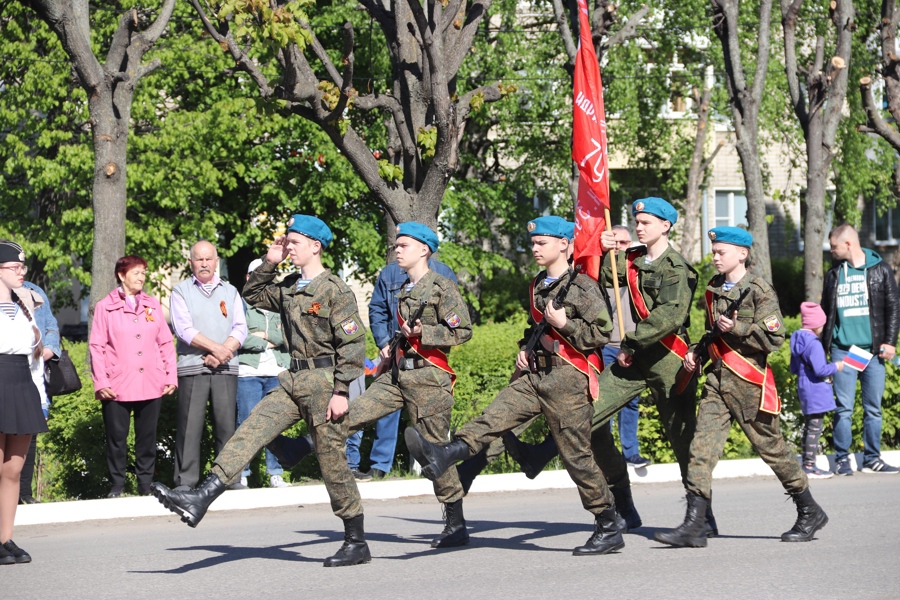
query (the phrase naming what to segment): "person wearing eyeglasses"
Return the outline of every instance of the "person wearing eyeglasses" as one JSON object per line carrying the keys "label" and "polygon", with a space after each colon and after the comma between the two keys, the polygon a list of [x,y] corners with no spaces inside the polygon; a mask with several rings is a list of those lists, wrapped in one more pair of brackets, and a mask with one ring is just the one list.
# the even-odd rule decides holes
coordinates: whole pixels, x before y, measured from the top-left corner
{"label": "person wearing eyeglasses", "polygon": [[31,562],[31,556],[12,540],[14,522],[19,494],[20,476],[33,434],[49,431],[41,408],[43,392],[43,348],[34,310],[44,302],[39,295],[23,287],[26,272],[24,248],[14,242],[2,240],[0,244],[0,383],[0,489],[0,565]]}

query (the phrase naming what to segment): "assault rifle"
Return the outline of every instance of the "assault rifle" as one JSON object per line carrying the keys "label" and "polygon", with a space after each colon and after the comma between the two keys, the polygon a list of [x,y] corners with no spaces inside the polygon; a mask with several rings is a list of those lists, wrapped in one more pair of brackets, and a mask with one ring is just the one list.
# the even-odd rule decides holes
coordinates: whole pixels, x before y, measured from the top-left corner
{"label": "assault rifle", "polygon": [[[716,323],[713,323],[712,327],[703,335],[695,347],[693,352],[695,359],[695,371],[686,371],[682,365],[676,379],[676,393],[680,394],[683,393],[690,383],[710,358],[709,348],[712,342],[723,334]],[[752,288],[746,287],[737,298],[730,303],[723,313],[725,315],[736,313],[742,303],[750,292]]]}
{"label": "assault rifle", "polygon": [[[394,333],[389,344],[389,352],[388,363],[391,369],[394,383],[396,383],[398,374],[398,369],[396,361],[397,352],[403,342],[407,339],[399,327]],[[423,299],[420,302],[417,309],[406,322],[410,324],[410,329],[414,328],[417,321],[422,317],[424,310],[427,305],[427,301]]]}
{"label": "assault rifle", "polygon": [[[545,334],[550,326],[549,325],[546,318],[536,324],[525,346],[524,351],[530,360],[534,356],[535,350],[541,339]],[[571,273],[567,282],[552,300],[552,304],[555,309],[560,309],[574,281],[578,274],[579,270],[575,269]]]}

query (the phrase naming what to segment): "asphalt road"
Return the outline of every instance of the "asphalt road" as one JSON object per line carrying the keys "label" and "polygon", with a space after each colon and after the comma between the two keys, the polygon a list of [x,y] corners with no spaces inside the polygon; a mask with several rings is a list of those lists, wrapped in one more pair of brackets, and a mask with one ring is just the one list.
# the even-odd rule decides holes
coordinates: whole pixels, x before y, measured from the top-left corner
{"label": "asphalt road", "polygon": [[714,507],[722,535],[703,549],[673,549],[652,541],[654,530],[679,525],[684,511],[683,493],[678,484],[643,484],[633,489],[645,526],[626,536],[626,546],[620,553],[598,557],[572,557],[571,550],[590,535],[591,516],[581,508],[575,489],[471,495],[464,503],[473,541],[467,548],[435,551],[427,543],[442,528],[440,508],[433,496],[366,503],[366,522],[373,562],[361,566],[326,569],[320,563],[341,545],[340,523],[326,505],[210,513],[196,529],[190,529],[174,516],[18,527],[14,539],[35,557],[31,564],[0,567],[0,598],[68,599],[271,598],[359,599],[420,598],[431,600],[450,598],[616,598],[726,598],[730,600],[776,598],[900,599],[900,475],[857,474],[852,477],[813,482],[813,493],[831,519],[814,543],[780,543],[780,534],[791,527],[797,514],[775,478],[765,477],[716,481]]}

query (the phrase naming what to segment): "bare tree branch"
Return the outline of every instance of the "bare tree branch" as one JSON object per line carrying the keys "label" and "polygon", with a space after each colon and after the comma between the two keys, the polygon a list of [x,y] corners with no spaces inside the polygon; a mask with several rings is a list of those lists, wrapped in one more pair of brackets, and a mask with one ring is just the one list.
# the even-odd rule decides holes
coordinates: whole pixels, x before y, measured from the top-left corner
{"label": "bare tree branch", "polygon": [[569,22],[561,0],[552,0],[552,4],[557,24],[557,28],[563,41],[567,56],[571,65],[575,63],[577,51],[577,45],[574,40]]}
{"label": "bare tree branch", "polygon": [[859,126],[856,128],[860,131],[876,133],[888,142],[896,150],[900,153],[900,134],[883,119],[880,108],[876,103],[872,93],[871,87],[872,81],[869,77],[860,78],[859,87],[861,93],[863,106],[865,110],[867,118],[867,122],[866,126]]}

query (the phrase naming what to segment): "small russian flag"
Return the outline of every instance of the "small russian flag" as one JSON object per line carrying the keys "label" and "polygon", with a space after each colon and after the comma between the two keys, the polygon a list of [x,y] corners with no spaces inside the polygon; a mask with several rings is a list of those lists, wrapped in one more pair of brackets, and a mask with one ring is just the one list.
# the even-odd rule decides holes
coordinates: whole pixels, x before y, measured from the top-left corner
{"label": "small russian flag", "polygon": [[365,375],[370,376],[374,375],[376,371],[377,364],[366,357],[364,365]]}
{"label": "small russian flag", "polygon": [[843,359],[845,365],[858,371],[863,371],[867,366],[873,357],[873,354],[862,349],[855,345],[852,345],[847,354]]}

